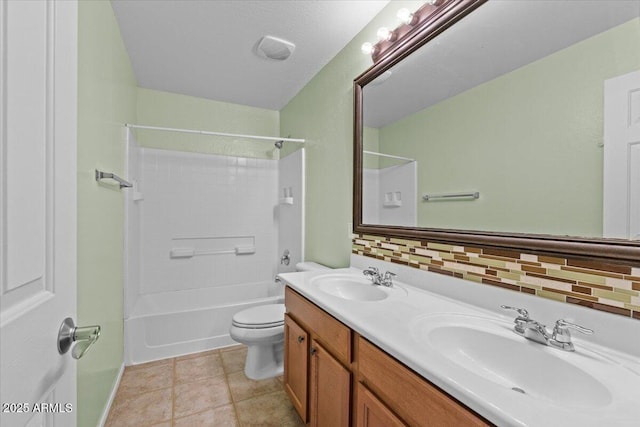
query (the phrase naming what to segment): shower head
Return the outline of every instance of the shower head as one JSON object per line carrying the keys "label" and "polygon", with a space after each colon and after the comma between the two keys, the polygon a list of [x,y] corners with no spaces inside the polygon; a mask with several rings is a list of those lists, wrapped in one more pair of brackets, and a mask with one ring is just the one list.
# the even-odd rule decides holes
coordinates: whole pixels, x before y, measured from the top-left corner
{"label": "shower head", "polygon": [[283,142],[285,141],[280,140],[278,141],[276,141],[275,144],[274,144],[277,149],[281,149],[283,145]]}

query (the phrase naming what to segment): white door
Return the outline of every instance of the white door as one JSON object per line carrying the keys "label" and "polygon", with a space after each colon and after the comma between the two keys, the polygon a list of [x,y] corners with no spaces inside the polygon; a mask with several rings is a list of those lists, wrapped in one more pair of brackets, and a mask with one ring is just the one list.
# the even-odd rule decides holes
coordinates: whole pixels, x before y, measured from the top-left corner
{"label": "white door", "polygon": [[604,192],[603,231],[604,237],[631,239],[640,239],[640,70],[605,81],[604,168]]}
{"label": "white door", "polygon": [[77,5],[75,1],[44,1],[0,0],[0,136],[2,143],[0,154],[0,281],[0,399],[1,405],[0,426],[76,426],[76,361],[68,354],[60,355],[57,348],[57,334],[63,319],[76,315],[76,195]]}

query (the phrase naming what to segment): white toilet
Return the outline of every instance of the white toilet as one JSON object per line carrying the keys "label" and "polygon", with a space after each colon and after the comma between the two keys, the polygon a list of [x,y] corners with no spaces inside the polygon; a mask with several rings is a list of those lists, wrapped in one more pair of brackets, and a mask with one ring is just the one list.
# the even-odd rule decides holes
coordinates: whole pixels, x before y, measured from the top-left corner
{"label": "white toilet", "polygon": [[[256,380],[280,376],[283,372],[284,322],[285,304],[267,304],[240,311],[233,316],[230,332],[231,338],[240,343],[247,345],[248,349],[245,365],[245,374],[248,378]],[[328,267],[313,262],[303,262],[296,264],[296,271],[305,271],[328,270]]]}

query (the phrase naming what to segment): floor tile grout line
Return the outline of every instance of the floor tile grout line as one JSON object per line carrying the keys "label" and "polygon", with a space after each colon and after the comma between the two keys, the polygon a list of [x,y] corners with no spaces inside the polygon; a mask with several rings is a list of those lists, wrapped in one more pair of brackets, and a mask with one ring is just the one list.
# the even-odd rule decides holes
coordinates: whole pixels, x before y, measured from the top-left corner
{"label": "floor tile grout line", "polygon": [[[171,412],[168,420],[162,420],[162,422],[170,422],[173,427],[177,420],[190,416],[196,415],[211,410],[218,409],[230,404],[234,414],[234,419],[237,424],[242,427],[246,424],[241,421],[239,408],[238,404],[254,398],[276,394],[282,390],[264,391],[258,394],[248,396],[238,401],[234,396],[231,389],[231,383],[229,376],[243,372],[243,369],[235,369],[231,367],[236,364],[231,361],[229,368],[225,365],[222,355],[224,353],[240,352],[244,349],[246,357],[246,350],[241,346],[236,346],[225,351],[217,349],[192,354],[187,358],[179,360],[179,357],[167,358],[169,361],[144,368],[153,368],[167,365],[171,366],[171,381],[168,386],[146,391],[138,394],[144,394],[162,390],[166,390],[170,388],[171,406]],[[209,380],[216,377],[221,377],[225,384],[229,397],[229,403],[222,405],[209,407],[200,411],[190,413],[177,418],[176,413],[177,387],[197,382]],[[221,374],[202,377],[179,382],[177,373],[179,362],[205,357],[217,355],[216,359],[220,362]],[[240,353],[235,355],[235,357],[241,357]]]}
{"label": "floor tile grout line", "polygon": [[233,402],[230,388],[222,360],[221,352],[217,351],[207,351],[201,353],[208,353],[197,356],[194,353],[194,356],[187,359],[180,360],[178,361],[176,357],[176,367],[179,362],[194,359],[200,357],[206,357],[212,355],[218,355],[219,363],[222,369],[220,374],[197,378],[178,383],[177,380],[177,370],[176,373],[176,380],[175,387],[181,386],[202,381],[207,381],[216,378],[220,378],[224,381],[229,397],[229,402],[221,405],[213,406],[207,408],[202,411],[187,414],[180,417],[176,417],[174,412],[173,420],[183,418],[204,412],[221,408],[227,405],[232,405],[236,421],[238,421],[235,405],[233,405]]}
{"label": "floor tile grout line", "polygon": [[234,412],[234,414],[237,424],[239,427],[243,427],[243,425],[241,421],[239,416],[239,412],[232,392],[231,391],[230,383],[229,380],[228,376],[231,372],[227,372],[225,368],[223,362],[223,369],[225,372],[225,381],[227,385],[228,391],[229,389],[229,394]]}

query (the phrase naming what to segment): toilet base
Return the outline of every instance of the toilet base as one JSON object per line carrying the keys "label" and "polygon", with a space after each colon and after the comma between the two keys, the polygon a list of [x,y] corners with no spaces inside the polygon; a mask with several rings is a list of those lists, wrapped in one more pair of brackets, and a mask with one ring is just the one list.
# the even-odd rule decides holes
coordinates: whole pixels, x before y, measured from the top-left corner
{"label": "toilet base", "polygon": [[248,345],[247,355],[245,365],[245,375],[252,380],[259,380],[276,377],[283,374],[283,360],[284,340],[270,345]]}

